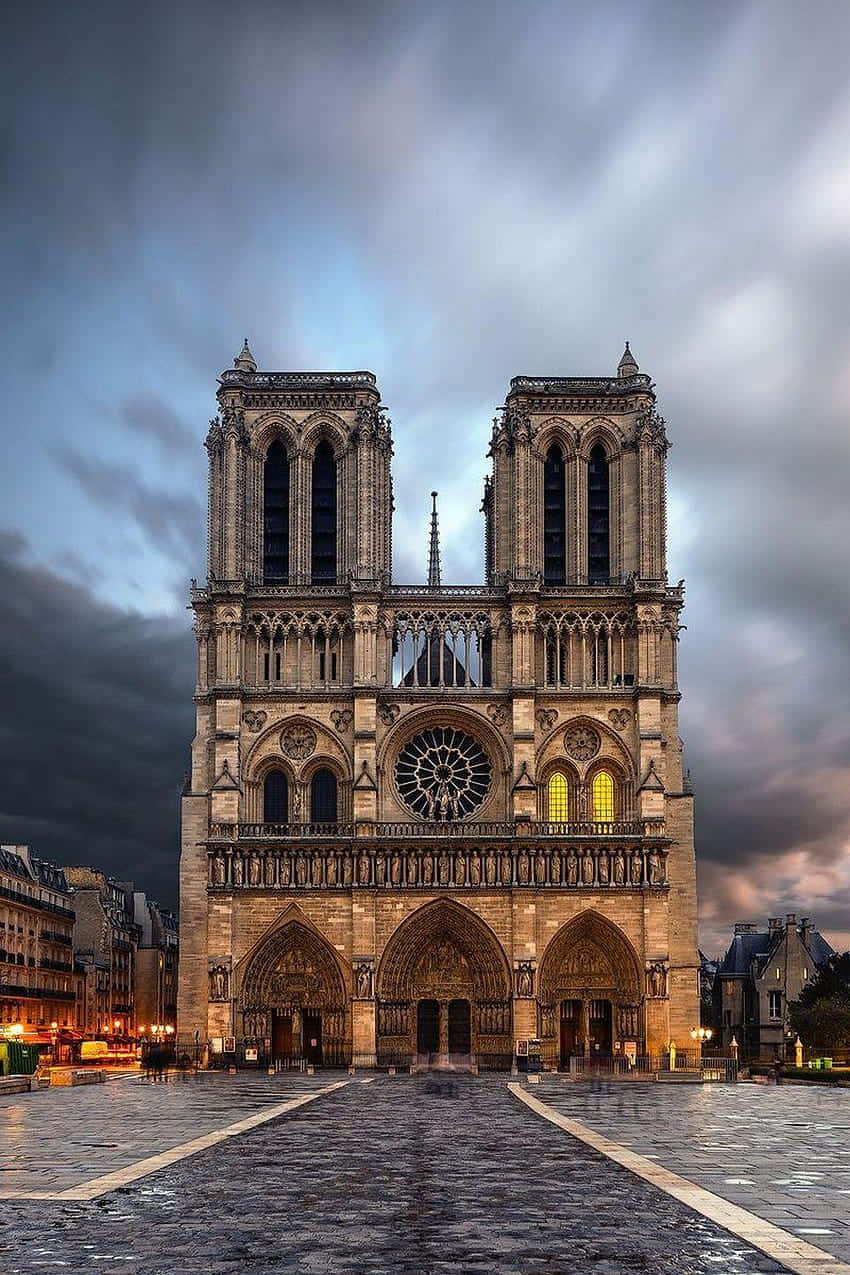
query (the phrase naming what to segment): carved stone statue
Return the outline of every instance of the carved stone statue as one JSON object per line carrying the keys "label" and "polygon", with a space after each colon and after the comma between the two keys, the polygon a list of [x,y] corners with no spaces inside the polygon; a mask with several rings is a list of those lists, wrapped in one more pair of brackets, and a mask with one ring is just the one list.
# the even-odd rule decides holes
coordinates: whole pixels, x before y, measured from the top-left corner
{"label": "carved stone statue", "polygon": [[342,875],[343,886],[351,886],[353,882],[353,863],[352,856],[346,852],[343,860]]}
{"label": "carved stone statue", "polygon": [[582,878],[584,884],[592,884],[594,877],[594,863],[591,851],[585,849],[582,860]]}
{"label": "carved stone statue", "polygon": [[525,998],[530,998],[533,993],[533,976],[531,966],[525,963],[519,967],[517,974],[517,996]]}
{"label": "carved stone statue", "polygon": [[335,854],[331,853],[328,857],[327,863],[326,880],[328,887],[334,887],[337,883],[337,858]]}
{"label": "carved stone statue", "polygon": [[598,861],[598,880],[600,885],[607,885],[609,881],[609,863],[608,854],[604,851],[600,853]]}
{"label": "carved stone statue", "polygon": [[461,886],[465,885],[466,879],[466,863],[462,852],[458,851],[455,857],[454,874],[455,886]]}
{"label": "carved stone statue", "polygon": [[665,994],[666,975],[664,965],[657,962],[652,964],[648,972],[648,992],[651,997],[663,997]]}
{"label": "carved stone statue", "polygon": [[303,851],[299,851],[296,856],[295,867],[295,878],[297,886],[305,886],[307,877],[307,861]]}
{"label": "carved stone statue", "polygon": [[370,965],[364,962],[358,965],[356,975],[357,996],[362,999],[372,997],[372,970]]}
{"label": "carved stone statue", "polygon": [[273,855],[269,854],[265,858],[264,870],[265,886],[271,886],[274,884],[275,872],[275,861]]}
{"label": "carved stone statue", "polygon": [[481,881],[481,856],[477,850],[473,850],[470,856],[469,872],[470,884],[474,886],[480,885]]}
{"label": "carved stone statue", "polygon": [[418,861],[416,851],[410,850],[407,855],[407,885],[415,885],[418,881]]}
{"label": "carved stone statue", "polygon": [[486,883],[489,885],[495,885],[496,881],[497,864],[495,854],[492,849],[486,852],[485,863],[485,871]]}
{"label": "carved stone statue", "polygon": [[663,863],[661,857],[657,851],[653,849],[649,853],[647,861],[648,865],[648,876],[650,885],[662,885],[664,880]]}
{"label": "carved stone statue", "polygon": [[510,885],[512,882],[512,863],[510,854],[504,851],[501,856],[501,880],[503,885]]}
{"label": "carved stone statue", "polygon": [[529,884],[529,865],[528,856],[524,850],[520,852],[518,859],[518,877],[520,886]]}
{"label": "carved stone statue", "polygon": [[324,883],[324,864],[325,866],[324,856],[320,854],[315,854],[312,858],[312,885],[321,887]]}
{"label": "carved stone statue", "polygon": [[439,858],[439,881],[441,885],[448,885],[450,878],[450,861],[448,856],[445,852],[441,852]]}
{"label": "carved stone statue", "polygon": [[396,886],[400,884],[401,880],[401,857],[398,851],[393,851],[390,862],[390,880],[392,885]]}
{"label": "carved stone statue", "polygon": [[228,970],[226,966],[222,964],[216,964],[210,972],[210,1000],[217,1001],[222,1001],[228,999]]}
{"label": "carved stone statue", "polygon": [[430,885],[433,883],[434,871],[433,854],[427,849],[423,855],[422,864],[422,876],[423,884]]}
{"label": "carved stone statue", "polygon": [[643,872],[642,867],[642,858],[640,852],[635,852],[631,861],[631,876],[632,884],[639,885],[642,883]]}
{"label": "carved stone statue", "polygon": [[233,858],[232,863],[232,882],[234,886],[242,886],[243,882],[244,872],[243,861],[241,855],[236,854]]}
{"label": "carved stone statue", "polygon": [[542,849],[543,848],[539,848],[535,858],[535,880],[537,884],[541,885],[545,883],[546,877],[546,857]]}
{"label": "carved stone statue", "polygon": [[624,885],[626,868],[624,855],[622,851],[618,850],[614,858],[613,873],[615,885]]}
{"label": "carved stone statue", "polygon": [[225,881],[225,864],[223,859],[220,855],[216,855],[212,860],[212,884],[218,886],[224,885]]}
{"label": "carved stone statue", "polygon": [[379,852],[375,859],[375,886],[384,886],[386,866],[385,856]]}
{"label": "carved stone statue", "polygon": [[281,856],[279,872],[279,880],[282,887],[289,886],[291,879],[291,863],[289,855],[285,854]]}
{"label": "carved stone statue", "polygon": [[562,868],[560,852],[554,851],[551,856],[550,871],[550,878],[553,885],[558,885],[561,881],[561,872]]}
{"label": "carved stone statue", "polygon": [[578,879],[578,859],[574,849],[570,848],[567,857],[567,884],[572,886],[577,885]]}
{"label": "carved stone statue", "polygon": [[255,850],[249,857],[248,872],[248,884],[255,887],[261,885],[261,862],[258,854]]}
{"label": "carved stone statue", "polygon": [[366,885],[369,883],[370,871],[370,864],[369,857],[365,851],[361,851],[358,860],[358,881],[360,885]]}

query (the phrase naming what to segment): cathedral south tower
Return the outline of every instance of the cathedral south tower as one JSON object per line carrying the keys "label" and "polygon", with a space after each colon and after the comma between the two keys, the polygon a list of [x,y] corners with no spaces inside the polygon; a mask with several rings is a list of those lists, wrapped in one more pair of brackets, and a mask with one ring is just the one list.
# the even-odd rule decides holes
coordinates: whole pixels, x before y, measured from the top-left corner
{"label": "cathedral south tower", "polygon": [[666,433],[650,380],[627,349],[614,376],[514,377],[493,424],[484,494],[485,584],[442,585],[435,498],[427,585],[392,582],[392,435],[373,373],[260,372],[246,343],[218,388],[218,412],[209,429],[208,581],[191,592],[198,648],[197,723],[182,811],[179,1033],[248,1061],[426,1065],[440,1062],[510,1068],[516,1041],[539,1037],[545,1065],[568,1068],[571,1057],[661,1053],[671,1041],[685,1049],[699,1017],[692,795],[683,777],[676,667],[682,588],[668,585],[666,562]]}

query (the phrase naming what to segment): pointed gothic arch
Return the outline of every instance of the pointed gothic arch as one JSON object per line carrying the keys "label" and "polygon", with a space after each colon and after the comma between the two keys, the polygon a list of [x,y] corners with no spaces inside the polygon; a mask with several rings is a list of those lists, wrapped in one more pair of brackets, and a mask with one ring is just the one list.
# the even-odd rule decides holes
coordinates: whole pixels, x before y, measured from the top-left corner
{"label": "pointed gothic arch", "polygon": [[539,983],[541,1005],[545,1008],[566,1000],[605,997],[618,1007],[636,1007],[642,999],[642,977],[640,964],[632,943],[618,926],[594,909],[587,909],[561,927],[547,946],[541,963]]}
{"label": "pointed gothic arch", "polygon": [[423,905],[404,920],[391,935],[380,962],[377,981],[378,1007],[378,1048],[380,1057],[417,1050],[417,1032],[420,1026],[419,1005],[438,1005],[445,1028],[450,1005],[468,1005],[470,1038],[468,1051],[475,1054],[508,1055],[511,1043],[511,971],[502,946],[490,927],[472,910],[446,898]]}

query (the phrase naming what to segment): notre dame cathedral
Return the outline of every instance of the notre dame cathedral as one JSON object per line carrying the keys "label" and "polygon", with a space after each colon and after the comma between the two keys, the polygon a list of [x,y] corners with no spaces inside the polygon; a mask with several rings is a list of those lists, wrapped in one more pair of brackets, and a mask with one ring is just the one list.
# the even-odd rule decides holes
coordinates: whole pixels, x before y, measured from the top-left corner
{"label": "notre dame cathedral", "polygon": [[191,589],[198,649],[197,725],[182,811],[179,1036],[252,1059],[412,1064],[426,1060],[509,1067],[516,1042],[539,1037],[546,1066],[566,1066],[572,1054],[659,1053],[672,1041],[684,1047],[699,1019],[693,810],[678,731],[677,639],[683,590],[666,582],[666,440],[652,383],[627,348],[613,377],[514,377],[492,427],[483,502],[486,582],[442,585],[434,503],[427,585],[392,582],[392,432],[373,373],[260,372],[246,343],[218,389],[219,413],[209,428],[209,562],[207,583]]}

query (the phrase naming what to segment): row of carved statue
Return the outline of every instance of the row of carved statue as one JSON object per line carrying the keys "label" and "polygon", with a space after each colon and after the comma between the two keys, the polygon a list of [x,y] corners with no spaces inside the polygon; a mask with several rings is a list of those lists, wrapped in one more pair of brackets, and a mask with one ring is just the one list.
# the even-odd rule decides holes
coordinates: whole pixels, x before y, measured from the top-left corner
{"label": "row of carved statue", "polygon": [[417,847],[370,851],[296,849],[291,851],[264,847],[209,851],[208,880],[210,888],[350,888],[443,887],[455,888],[500,887],[622,887],[663,886],[667,884],[666,849],[575,847],[564,849],[541,846],[537,848],[435,850]]}

